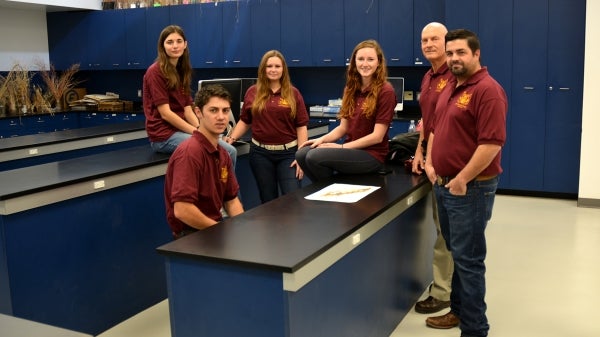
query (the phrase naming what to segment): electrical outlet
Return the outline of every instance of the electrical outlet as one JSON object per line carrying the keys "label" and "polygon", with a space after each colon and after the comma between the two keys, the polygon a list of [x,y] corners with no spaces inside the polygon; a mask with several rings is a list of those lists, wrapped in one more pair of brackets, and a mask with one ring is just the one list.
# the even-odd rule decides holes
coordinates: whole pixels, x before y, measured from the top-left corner
{"label": "electrical outlet", "polygon": [[137,94],[137,96],[141,98],[142,96],[142,90],[140,89],[138,89]]}

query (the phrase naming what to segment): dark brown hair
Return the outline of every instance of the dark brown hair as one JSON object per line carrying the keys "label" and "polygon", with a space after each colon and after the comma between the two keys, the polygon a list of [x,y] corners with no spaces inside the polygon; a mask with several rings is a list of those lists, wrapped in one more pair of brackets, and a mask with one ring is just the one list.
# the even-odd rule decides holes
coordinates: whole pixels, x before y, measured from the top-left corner
{"label": "dark brown hair", "polygon": [[174,66],[170,63],[164,47],[164,43],[168,36],[174,33],[178,34],[187,42],[183,29],[181,27],[174,25],[169,25],[162,30],[159,37],[157,47],[157,61],[161,70],[167,81],[167,87],[171,90],[175,90],[182,89],[187,95],[191,94],[192,68],[188,48],[185,49],[181,57],[179,58],[176,66]]}

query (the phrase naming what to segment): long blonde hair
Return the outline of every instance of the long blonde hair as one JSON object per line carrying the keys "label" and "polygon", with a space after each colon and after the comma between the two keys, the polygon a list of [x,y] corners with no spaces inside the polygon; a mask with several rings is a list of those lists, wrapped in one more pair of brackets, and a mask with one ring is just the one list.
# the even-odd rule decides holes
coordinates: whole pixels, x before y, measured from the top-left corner
{"label": "long blonde hair", "polygon": [[355,105],[355,94],[361,91],[362,82],[361,76],[357,70],[356,61],[356,55],[359,50],[365,48],[374,48],[379,62],[378,67],[374,73],[371,85],[371,89],[365,101],[363,112],[367,118],[371,118],[375,113],[377,102],[377,98],[382,87],[386,83],[388,75],[386,63],[382,49],[376,40],[366,40],[361,42],[354,48],[347,71],[346,77],[346,81],[339,118],[349,118],[354,113]]}
{"label": "long blonde hair", "polygon": [[178,60],[176,67],[170,63],[164,47],[164,43],[168,36],[173,33],[179,34],[184,39],[182,40],[187,41],[183,30],[181,27],[174,25],[169,25],[162,30],[159,37],[157,45],[157,61],[161,70],[167,81],[167,87],[171,90],[175,90],[182,88],[186,94],[191,95],[192,68],[188,48],[185,49],[182,55]]}
{"label": "long blonde hair", "polygon": [[266,107],[266,103],[269,98],[271,92],[269,84],[269,80],[266,74],[267,63],[269,58],[276,57],[280,59],[282,63],[282,75],[280,79],[281,89],[281,97],[289,103],[291,111],[290,114],[290,118],[294,119],[297,113],[295,96],[293,90],[286,61],[282,53],[276,50],[270,50],[265,53],[262,58],[258,68],[258,72],[256,96],[251,109],[253,115],[259,114],[264,111]]}

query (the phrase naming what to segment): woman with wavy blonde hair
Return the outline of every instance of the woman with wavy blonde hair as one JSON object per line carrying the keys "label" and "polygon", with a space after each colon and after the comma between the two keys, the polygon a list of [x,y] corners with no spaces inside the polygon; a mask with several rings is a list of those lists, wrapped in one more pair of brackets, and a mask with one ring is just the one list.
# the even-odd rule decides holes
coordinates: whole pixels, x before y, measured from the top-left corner
{"label": "woman with wavy blonde hair", "polygon": [[[331,176],[336,173],[353,174],[376,172],[382,168],[389,149],[388,129],[393,117],[396,100],[395,92],[392,86],[387,80],[387,67],[381,46],[374,40],[367,40],[361,42],[355,47],[347,70],[345,87],[339,117],[340,125],[322,137],[305,142],[297,153],[296,157],[297,161],[305,173],[313,182]],[[345,137],[342,143],[336,143],[341,137]]]}
{"label": "woman with wavy blonde hair", "polygon": [[256,181],[262,203],[275,199],[281,194],[285,194],[299,188],[303,173],[295,160],[295,154],[299,145],[308,139],[307,127],[309,119],[302,95],[291,83],[287,65],[284,57],[278,50],[270,50],[264,54],[258,68],[257,83],[249,88],[245,94],[244,101],[239,121],[226,141],[230,143],[234,142],[252,128],[252,142],[250,143],[249,162]]}

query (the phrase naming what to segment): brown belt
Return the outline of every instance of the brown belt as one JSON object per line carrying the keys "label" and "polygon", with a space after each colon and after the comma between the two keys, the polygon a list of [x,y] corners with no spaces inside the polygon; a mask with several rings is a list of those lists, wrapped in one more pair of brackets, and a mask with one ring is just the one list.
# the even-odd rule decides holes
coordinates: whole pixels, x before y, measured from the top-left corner
{"label": "brown belt", "polygon": [[[437,185],[444,186],[451,180],[455,178],[455,176],[437,176],[437,177],[436,181]],[[496,177],[498,175],[480,175],[471,181],[484,181],[492,179]]]}

